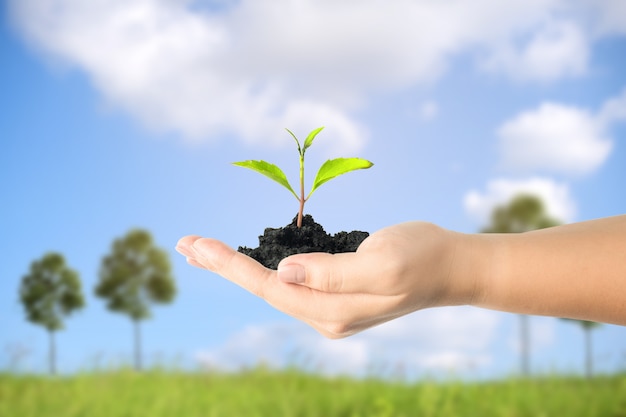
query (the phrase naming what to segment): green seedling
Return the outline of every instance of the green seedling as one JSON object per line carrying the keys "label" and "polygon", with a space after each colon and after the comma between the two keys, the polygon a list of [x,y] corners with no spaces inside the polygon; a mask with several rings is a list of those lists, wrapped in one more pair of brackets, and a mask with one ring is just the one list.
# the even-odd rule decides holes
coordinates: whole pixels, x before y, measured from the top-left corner
{"label": "green seedling", "polygon": [[232,163],[235,165],[247,168],[262,174],[275,181],[290,191],[299,202],[299,208],[297,222],[297,227],[300,228],[302,224],[304,205],[319,186],[338,176],[354,170],[370,168],[374,164],[367,160],[359,158],[339,158],[328,160],[319,168],[312,187],[309,193],[305,197],[304,184],[304,160],[306,150],[310,147],[318,133],[324,128],[320,127],[310,132],[302,147],[300,142],[294,134],[288,129],[286,129],[296,142],[299,154],[299,164],[300,196],[296,193],[290,184],[284,172],[276,165],[260,160],[250,160]]}

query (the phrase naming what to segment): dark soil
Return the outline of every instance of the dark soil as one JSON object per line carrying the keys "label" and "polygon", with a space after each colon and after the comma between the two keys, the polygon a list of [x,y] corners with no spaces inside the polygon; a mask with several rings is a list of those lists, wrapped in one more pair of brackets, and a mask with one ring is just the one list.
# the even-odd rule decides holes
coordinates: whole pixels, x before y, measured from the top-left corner
{"label": "dark soil", "polygon": [[368,232],[358,231],[347,232],[343,231],[333,235],[326,233],[321,225],[315,222],[311,215],[304,215],[301,229],[296,226],[297,215],[290,224],[282,228],[266,228],[264,234],[259,237],[259,247],[253,249],[239,246],[238,251],[251,257],[270,269],[277,269],[278,263],[284,258],[290,255],[301,253],[319,252],[334,253],[354,252],[365,238],[369,236]]}

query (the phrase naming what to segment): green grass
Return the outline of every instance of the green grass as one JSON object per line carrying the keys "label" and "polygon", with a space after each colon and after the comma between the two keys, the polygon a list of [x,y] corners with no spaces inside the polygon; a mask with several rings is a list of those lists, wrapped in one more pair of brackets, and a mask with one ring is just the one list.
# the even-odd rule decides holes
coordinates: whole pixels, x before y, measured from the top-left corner
{"label": "green grass", "polygon": [[626,376],[597,377],[589,381],[572,377],[551,377],[529,380],[512,379],[494,382],[467,383],[455,382],[421,382],[411,383],[389,382],[374,379],[326,378],[294,371],[274,372],[259,369],[235,374],[191,373],[156,371],[141,373],[122,371],[80,374],[68,377],[58,377],[0,374],[0,417],[148,417],[277,416],[343,416],[348,417],[371,416],[500,416],[504,417],[583,416],[626,417]]}

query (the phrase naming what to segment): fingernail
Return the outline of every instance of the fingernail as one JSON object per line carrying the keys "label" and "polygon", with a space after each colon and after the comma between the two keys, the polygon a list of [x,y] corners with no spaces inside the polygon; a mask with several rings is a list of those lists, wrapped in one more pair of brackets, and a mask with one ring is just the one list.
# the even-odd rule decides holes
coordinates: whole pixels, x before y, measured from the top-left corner
{"label": "fingernail", "polygon": [[190,257],[194,256],[194,254],[188,246],[181,245],[177,245],[175,248],[177,252],[178,252],[184,256],[189,257]]}
{"label": "fingernail", "polygon": [[211,270],[215,270],[217,261],[216,255],[208,243],[208,239],[199,239],[193,243],[190,248],[196,261],[202,264],[206,268]]}
{"label": "fingernail", "polygon": [[305,270],[302,265],[294,264],[288,264],[286,265],[279,265],[277,270],[278,274],[278,278],[284,282],[291,283],[295,283],[300,284],[305,282]]}

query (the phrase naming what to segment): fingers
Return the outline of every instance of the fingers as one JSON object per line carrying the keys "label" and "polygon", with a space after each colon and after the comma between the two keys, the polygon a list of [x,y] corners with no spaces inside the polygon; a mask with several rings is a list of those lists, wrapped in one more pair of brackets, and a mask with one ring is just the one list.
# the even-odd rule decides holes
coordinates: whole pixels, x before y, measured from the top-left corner
{"label": "fingers", "polygon": [[266,268],[251,258],[236,251],[227,245],[217,240],[208,238],[202,238],[198,236],[187,236],[179,241],[176,247],[177,251],[186,256],[188,262],[192,265],[204,268],[216,273],[260,297],[264,297],[264,289],[270,279],[275,272]]}
{"label": "fingers", "polygon": [[377,262],[368,256],[356,253],[329,254],[325,253],[310,253],[294,255],[282,260],[278,266],[278,278],[283,282],[302,285],[326,293],[370,293],[375,290],[376,284],[371,281],[372,272],[381,269],[381,265],[373,265]]}
{"label": "fingers", "polygon": [[[283,283],[297,284],[326,293],[366,293],[372,291],[372,282],[368,278],[376,266],[379,270],[381,265],[372,265],[376,262],[369,256],[352,253],[331,254],[323,253],[311,253],[290,256],[279,263],[277,274],[279,279]],[[176,246],[177,251],[186,256],[189,264],[199,267],[208,269],[259,295],[263,286],[268,285],[267,278],[275,272],[267,269],[254,260],[236,251],[218,240],[191,235],[181,239]]]}
{"label": "fingers", "polygon": [[195,235],[190,235],[184,237],[179,240],[175,248],[178,252],[185,256],[187,261],[189,264],[198,267],[203,268],[205,267],[194,260],[196,255],[192,248],[193,243],[202,237]]}

